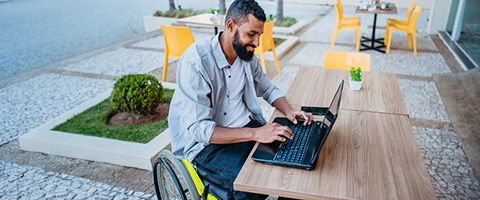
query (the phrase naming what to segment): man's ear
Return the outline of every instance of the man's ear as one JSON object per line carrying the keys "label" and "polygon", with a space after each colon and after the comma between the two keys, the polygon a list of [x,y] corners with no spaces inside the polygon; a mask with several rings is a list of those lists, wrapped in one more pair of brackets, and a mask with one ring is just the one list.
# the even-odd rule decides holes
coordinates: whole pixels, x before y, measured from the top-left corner
{"label": "man's ear", "polygon": [[226,23],[226,30],[230,32],[233,32],[235,25],[235,23],[233,19],[228,19]]}

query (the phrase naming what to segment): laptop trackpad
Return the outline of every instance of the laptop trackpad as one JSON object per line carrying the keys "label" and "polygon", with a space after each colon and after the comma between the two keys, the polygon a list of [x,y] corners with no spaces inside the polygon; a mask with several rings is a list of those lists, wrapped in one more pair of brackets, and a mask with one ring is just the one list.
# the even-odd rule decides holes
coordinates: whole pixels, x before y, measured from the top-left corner
{"label": "laptop trackpad", "polygon": [[275,142],[267,144],[259,144],[258,147],[252,156],[254,158],[261,160],[273,160],[274,157],[281,143],[279,141],[275,141]]}

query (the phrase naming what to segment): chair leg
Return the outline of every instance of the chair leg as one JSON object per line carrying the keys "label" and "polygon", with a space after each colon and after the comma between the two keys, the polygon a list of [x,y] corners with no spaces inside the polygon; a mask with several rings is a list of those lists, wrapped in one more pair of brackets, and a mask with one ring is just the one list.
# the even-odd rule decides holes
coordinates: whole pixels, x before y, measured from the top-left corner
{"label": "chair leg", "polygon": [[393,32],[392,27],[389,27],[388,33],[389,31],[388,36],[387,47],[386,54],[389,54],[390,52],[391,41],[392,33]]}
{"label": "chair leg", "polygon": [[267,74],[267,70],[266,65],[265,55],[263,51],[262,53],[259,54],[261,55],[259,55],[262,67],[263,73],[266,74]]}
{"label": "chair leg", "polygon": [[165,52],[164,60],[164,64],[162,77],[162,81],[165,82],[166,80],[166,78],[168,70],[168,54],[169,53]]}
{"label": "chair leg", "polygon": [[338,29],[336,28],[333,33],[332,35],[330,49],[329,49],[330,51],[333,47],[336,41],[336,39],[338,35]]}
{"label": "chair leg", "polygon": [[275,49],[275,47],[273,47],[272,50],[273,55],[275,63],[277,73],[278,75],[281,71],[280,65],[279,63]]}
{"label": "chair leg", "polygon": [[415,30],[412,34],[413,38],[412,36],[413,44],[414,55],[416,58],[417,52],[416,37],[416,32]]}
{"label": "chair leg", "polygon": [[411,50],[412,46],[412,34],[411,33],[407,33],[408,48],[410,48]]}

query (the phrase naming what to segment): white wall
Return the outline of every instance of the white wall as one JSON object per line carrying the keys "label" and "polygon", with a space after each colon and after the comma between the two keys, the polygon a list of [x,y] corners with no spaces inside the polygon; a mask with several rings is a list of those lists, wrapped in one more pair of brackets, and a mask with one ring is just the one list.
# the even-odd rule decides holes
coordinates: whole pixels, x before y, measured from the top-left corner
{"label": "white wall", "polygon": [[[337,0],[284,0],[285,3],[301,3],[322,4],[331,4],[331,5],[335,4]],[[396,3],[394,4],[399,8],[408,8],[412,0],[386,0],[386,2]],[[433,1],[435,0],[416,0],[416,4],[421,6],[425,9],[431,9],[433,6]],[[342,0],[343,5],[357,5],[360,1],[361,0]]]}
{"label": "white wall", "polygon": [[450,8],[452,0],[434,0],[433,7],[431,14],[429,18],[430,19],[427,31],[430,34],[435,34],[439,32],[437,31],[445,31],[448,20]]}

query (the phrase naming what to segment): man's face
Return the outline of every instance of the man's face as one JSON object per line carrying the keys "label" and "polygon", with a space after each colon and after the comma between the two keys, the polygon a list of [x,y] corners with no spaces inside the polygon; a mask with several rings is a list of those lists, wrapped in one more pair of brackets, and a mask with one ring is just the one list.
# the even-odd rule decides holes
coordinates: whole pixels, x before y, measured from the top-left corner
{"label": "man's face", "polygon": [[240,59],[248,61],[252,59],[254,53],[254,49],[259,46],[259,40],[260,36],[263,32],[264,22],[256,18],[251,14],[247,15],[248,21],[242,24],[236,28],[234,34],[232,43],[233,47],[237,54]]}

